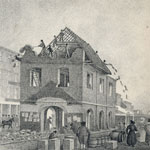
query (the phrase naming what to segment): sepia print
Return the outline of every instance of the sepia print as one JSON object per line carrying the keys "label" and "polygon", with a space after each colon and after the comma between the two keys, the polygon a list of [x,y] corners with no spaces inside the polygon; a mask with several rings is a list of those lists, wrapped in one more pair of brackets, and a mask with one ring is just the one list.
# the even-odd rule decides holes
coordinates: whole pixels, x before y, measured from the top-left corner
{"label": "sepia print", "polygon": [[150,69],[150,0],[45,0],[0,0],[0,150],[114,150],[150,150],[150,95],[149,91],[150,87],[149,77]]}

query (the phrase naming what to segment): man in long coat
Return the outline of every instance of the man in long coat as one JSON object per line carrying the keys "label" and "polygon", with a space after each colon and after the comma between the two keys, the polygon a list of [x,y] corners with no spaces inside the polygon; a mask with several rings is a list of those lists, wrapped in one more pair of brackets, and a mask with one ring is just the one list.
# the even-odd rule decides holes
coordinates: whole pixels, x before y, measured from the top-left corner
{"label": "man in long coat", "polygon": [[77,135],[80,143],[81,149],[86,149],[88,146],[88,142],[90,134],[90,133],[87,127],[86,126],[86,122],[81,122],[81,127],[79,127]]}
{"label": "man in long coat", "polygon": [[137,131],[137,129],[135,125],[135,122],[131,120],[130,123],[130,125],[128,125],[126,130],[127,136],[127,144],[130,146],[134,147],[136,143],[137,139],[136,141],[136,135],[135,131]]}

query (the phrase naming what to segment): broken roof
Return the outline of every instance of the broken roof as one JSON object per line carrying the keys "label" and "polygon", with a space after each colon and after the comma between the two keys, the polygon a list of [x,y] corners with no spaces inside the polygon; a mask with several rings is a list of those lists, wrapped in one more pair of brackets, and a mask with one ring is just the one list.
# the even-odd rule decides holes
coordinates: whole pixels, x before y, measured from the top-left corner
{"label": "broken roof", "polygon": [[[106,65],[100,58],[98,55],[91,46],[82,39],[72,31],[68,28],[66,27],[63,31],[62,29],[58,36],[55,37],[53,41],[51,41],[47,47],[50,45],[56,44],[55,43],[57,40],[57,45],[66,44],[72,43],[70,44],[76,44],[82,48],[83,49],[90,60],[91,61],[90,64],[91,65],[101,70],[107,74],[111,74],[111,72]],[[61,37],[63,34],[63,40],[61,39],[62,37]]]}
{"label": "broken roof", "polygon": [[56,84],[52,81],[51,81],[43,87],[35,94],[34,94],[30,97],[24,101],[22,102],[25,103],[36,103],[37,100],[42,98],[49,97],[61,98],[65,100],[70,104],[71,103],[76,104],[74,103],[78,103],[77,101],[68,94],[61,88],[60,87],[56,87]]}

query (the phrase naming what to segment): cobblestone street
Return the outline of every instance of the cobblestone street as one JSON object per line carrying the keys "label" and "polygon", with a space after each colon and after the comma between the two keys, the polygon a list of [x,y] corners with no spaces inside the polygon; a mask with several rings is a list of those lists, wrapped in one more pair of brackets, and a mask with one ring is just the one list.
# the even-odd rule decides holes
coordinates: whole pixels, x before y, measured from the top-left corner
{"label": "cobblestone street", "polygon": [[126,143],[122,143],[118,145],[118,150],[134,150],[132,149],[137,150],[150,150],[150,148],[146,143],[142,143],[138,142],[135,146],[136,147],[129,147]]}
{"label": "cobblestone street", "polygon": [[[125,143],[118,143],[118,148],[115,150],[150,150],[150,148],[146,143],[142,143],[138,142],[135,147],[130,147]],[[87,150],[108,150],[106,148],[102,147],[99,147],[95,148],[90,148]]]}
{"label": "cobblestone street", "polygon": [[[11,130],[3,129],[3,131],[1,133],[1,143],[8,141],[8,143],[15,142],[22,140],[23,140],[27,141],[25,140],[38,139],[36,138],[41,139],[42,137],[42,136],[41,134],[41,138],[39,138],[39,135],[34,133],[33,135],[31,131],[31,133],[26,131],[22,132],[24,131],[19,131],[21,132],[17,131],[15,132],[10,129]],[[118,148],[115,150],[150,150],[150,147],[145,143],[144,143],[136,142],[138,143],[134,146],[136,147],[130,147],[124,142],[122,143],[118,143]],[[92,148],[88,148],[88,150],[109,150],[104,147],[100,146],[101,147]]]}

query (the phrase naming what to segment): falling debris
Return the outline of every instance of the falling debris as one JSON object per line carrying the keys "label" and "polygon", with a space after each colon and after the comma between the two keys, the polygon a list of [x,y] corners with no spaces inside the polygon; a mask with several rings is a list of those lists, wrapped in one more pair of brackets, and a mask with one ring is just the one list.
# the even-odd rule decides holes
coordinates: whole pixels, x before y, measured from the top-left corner
{"label": "falling debris", "polygon": [[120,81],[120,84],[123,85],[122,81]]}
{"label": "falling debris", "polygon": [[128,91],[126,84],[125,86],[124,86],[126,91]]}

